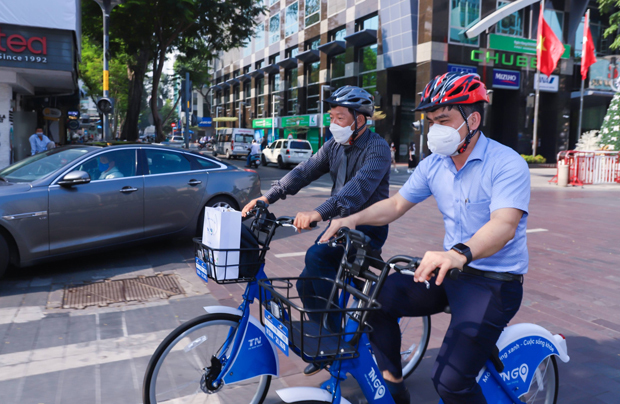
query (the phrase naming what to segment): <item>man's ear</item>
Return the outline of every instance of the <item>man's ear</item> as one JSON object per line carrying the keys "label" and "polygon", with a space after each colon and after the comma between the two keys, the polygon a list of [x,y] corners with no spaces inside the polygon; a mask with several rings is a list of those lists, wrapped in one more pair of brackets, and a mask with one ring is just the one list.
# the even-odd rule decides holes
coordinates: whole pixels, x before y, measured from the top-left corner
{"label": "man's ear", "polygon": [[358,114],[357,117],[357,119],[358,127],[362,127],[366,122],[367,121],[367,117],[366,116],[362,114]]}
{"label": "man's ear", "polygon": [[481,125],[481,117],[480,112],[476,111],[471,114],[471,115],[468,122],[471,130],[474,131],[480,127]]}

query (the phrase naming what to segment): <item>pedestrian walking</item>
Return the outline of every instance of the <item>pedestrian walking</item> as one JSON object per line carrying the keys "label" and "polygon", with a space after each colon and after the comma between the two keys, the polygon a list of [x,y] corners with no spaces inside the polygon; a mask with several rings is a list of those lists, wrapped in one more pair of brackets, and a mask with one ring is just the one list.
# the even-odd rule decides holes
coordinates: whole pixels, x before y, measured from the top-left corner
{"label": "pedestrian walking", "polygon": [[415,142],[411,141],[409,145],[408,152],[408,168],[407,173],[412,173],[417,165],[416,150],[416,146]]}
{"label": "pedestrian walking", "polygon": [[391,162],[395,173],[399,173],[398,172],[396,165],[396,148],[394,142],[392,142],[390,147],[391,155]]}

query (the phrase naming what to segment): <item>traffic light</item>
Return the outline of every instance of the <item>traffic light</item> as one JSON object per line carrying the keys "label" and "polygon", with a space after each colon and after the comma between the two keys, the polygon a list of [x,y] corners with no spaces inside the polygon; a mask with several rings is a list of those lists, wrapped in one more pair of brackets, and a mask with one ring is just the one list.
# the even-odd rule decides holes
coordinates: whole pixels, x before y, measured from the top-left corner
{"label": "traffic light", "polygon": [[97,102],[97,108],[99,113],[104,114],[109,114],[113,112],[114,107],[114,103],[113,99],[109,98],[105,98],[101,97]]}

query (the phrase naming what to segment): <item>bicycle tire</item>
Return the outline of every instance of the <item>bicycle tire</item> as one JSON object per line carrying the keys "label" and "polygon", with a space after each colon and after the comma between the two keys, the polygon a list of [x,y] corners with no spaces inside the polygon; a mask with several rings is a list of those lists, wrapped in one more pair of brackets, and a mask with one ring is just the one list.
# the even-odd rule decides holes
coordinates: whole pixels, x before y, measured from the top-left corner
{"label": "bicycle tire", "polygon": [[[401,331],[401,355],[402,373],[404,379],[408,378],[415,370],[421,362],[427,349],[430,338],[431,322],[430,316],[422,317],[410,317],[402,318],[399,324]],[[423,322],[419,325],[419,321]],[[414,325],[413,322],[418,322]]]}
{"label": "bicycle tire", "polygon": [[[236,329],[242,316],[222,313],[215,313],[200,316],[180,325],[165,338],[152,356],[146,369],[143,386],[143,404],[155,404],[172,401],[176,403],[191,402],[198,395],[204,395],[204,403],[212,402],[221,404],[247,402],[251,404],[261,404],[264,400],[270,387],[271,375],[260,376],[228,386],[224,385],[214,393],[207,394],[202,391],[200,385],[201,379],[205,373],[204,369],[211,365],[211,356],[218,354],[228,335],[231,328]],[[208,329],[209,337],[206,333],[205,327],[215,327]]]}
{"label": "bicycle tire", "polygon": [[[538,366],[535,372],[537,372],[533,379],[528,392],[518,397],[521,401],[530,404],[556,404],[558,395],[559,385],[559,381],[557,361],[554,355],[551,355],[541,362]],[[552,386],[545,382],[542,389],[537,389],[535,393],[531,391],[540,383],[539,374],[538,372],[544,373],[540,377],[546,380],[547,374],[553,384]],[[544,397],[538,397],[539,391],[544,391],[546,392]],[[549,364],[550,364],[552,372],[549,374]]]}

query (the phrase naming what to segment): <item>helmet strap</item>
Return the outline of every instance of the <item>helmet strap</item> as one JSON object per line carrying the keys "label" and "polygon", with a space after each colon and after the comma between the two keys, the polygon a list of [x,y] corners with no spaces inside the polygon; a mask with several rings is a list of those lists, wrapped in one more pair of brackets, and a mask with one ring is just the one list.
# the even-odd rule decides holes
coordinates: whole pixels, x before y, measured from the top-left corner
{"label": "helmet strap", "polygon": [[464,153],[467,149],[468,145],[469,145],[472,138],[478,131],[479,129],[474,130],[473,132],[471,131],[468,123],[468,119],[464,111],[461,106],[462,105],[457,105],[458,108],[465,122],[468,132],[467,136],[466,136],[464,141],[460,148],[456,151],[460,154]]}
{"label": "helmet strap", "polygon": [[[351,110],[353,115],[354,120],[355,128],[349,140],[349,145],[352,145],[358,136],[359,130],[362,128],[358,128],[357,119],[357,111],[353,110]],[[362,127],[363,128],[365,125],[362,126]]]}

